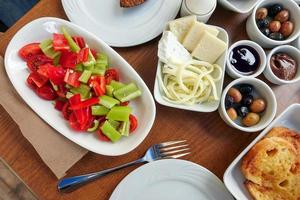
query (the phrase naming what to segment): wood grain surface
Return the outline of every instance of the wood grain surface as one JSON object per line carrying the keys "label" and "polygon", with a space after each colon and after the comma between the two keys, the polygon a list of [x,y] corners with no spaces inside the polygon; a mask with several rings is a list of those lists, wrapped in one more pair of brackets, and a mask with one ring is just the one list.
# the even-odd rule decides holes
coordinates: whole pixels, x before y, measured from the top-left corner
{"label": "wood grain surface", "polygon": [[[218,112],[208,113],[200,113],[175,109],[162,106],[157,103],[157,113],[155,122],[151,131],[143,143],[131,153],[117,157],[107,157],[89,153],[69,170],[68,175],[76,175],[112,167],[137,158],[143,155],[146,149],[152,144],[170,140],[186,139],[190,144],[193,153],[185,159],[199,164],[207,168],[214,173],[221,179],[227,167],[240,152],[256,137],[258,133],[245,133],[234,129],[227,126],[221,119]],[[0,114],[0,154],[7,162],[41,199],[59,199],[68,200],[74,199],[103,200],[108,199],[113,190],[122,179],[136,167],[131,167],[112,174],[102,178],[70,194],[62,194],[58,193],[56,188],[57,180],[40,158],[31,146],[22,136],[17,126],[6,112],[1,107]],[[152,92],[153,90],[157,61],[157,45],[159,37],[147,43],[129,48],[115,48],[136,70],[144,80]],[[36,18],[43,16],[50,16],[66,18],[60,0],[43,0],[36,5],[33,9],[22,18],[1,37],[0,46],[0,54],[4,55],[6,47],[8,43],[18,29],[19,29],[25,24]],[[245,30],[245,21],[247,16],[234,13],[218,7],[209,22],[227,29],[231,42],[247,38]],[[297,84],[286,86],[275,86],[269,83],[272,87],[276,95],[278,102],[278,110],[277,114],[282,112],[286,107],[293,103],[300,102],[300,88]],[[227,76],[224,85],[231,81]]]}

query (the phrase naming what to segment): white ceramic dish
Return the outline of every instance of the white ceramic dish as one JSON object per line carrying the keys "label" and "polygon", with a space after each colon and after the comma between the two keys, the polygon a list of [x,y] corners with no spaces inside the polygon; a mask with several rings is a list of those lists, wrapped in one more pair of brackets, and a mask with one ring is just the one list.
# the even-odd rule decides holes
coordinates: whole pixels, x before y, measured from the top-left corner
{"label": "white ceramic dish", "polygon": [[[254,42],[249,40],[241,40],[231,45],[229,49],[228,48],[228,53],[226,59],[226,71],[228,75],[235,79],[237,78],[246,77],[256,77],[260,75],[264,70],[266,65],[266,56],[265,52],[262,48],[261,46]],[[230,60],[230,54],[233,49],[238,46],[241,46],[239,45],[244,45],[249,46],[255,49],[259,55],[260,59],[260,65],[255,73],[248,75],[243,74],[237,70],[231,65]]]}
{"label": "white ceramic dish", "polygon": [[227,188],[237,200],[245,200],[252,199],[250,195],[244,185],[245,179],[240,169],[242,159],[247,152],[262,138],[274,127],[278,126],[282,126],[293,129],[293,130],[300,131],[300,104],[294,104],[290,106],[271,123],[264,131],[260,133],[258,137],[245,148],[230,165],[227,169],[224,174],[223,180]]}
{"label": "white ceramic dish", "polygon": [[153,162],[145,165],[133,171],[122,180],[116,188],[110,198],[110,200],[180,200],[184,199],[195,200],[215,200],[219,199],[226,200],[233,200],[233,198],[227,190],[222,182],[212,173],[203,167],[191,162],[177,159],[167,159]]}
{"label": "white ceramic dish", "polygon": [[[267,59],[267,64],[264,73],[265,77],[271,82],[275,84],[280,85],[294,83],[300,80],[300,66],[299,68],[300,60],[300,50],[292,46],[288,45],[281,45],[283,46],[279,46],[271,50],[268,54]],[[273,72],[270,65],[270,61],[272,56],[277,53],[286,53],[292,57],[293,58],[294,58],[297,63],[298,70],[295,78],[291,80],[284,80],[277,77]]]}
{"label": "white ceramic dish", "polygon": [[[247,132],[256,132],[261,130],[268,126],[271,123],[274,118],[276,114],[277,108],[277,103],[276,98],[271,88],[264,82],[258,79],[254,78],[249,78],[243,77],[245,78],[240,78],[233,81],[224,89],[222,94],[221,101],[220,105],[218,110],[221,117],[228,125],[242,131]],[[267,102],[267,107],[262,116],[258,124],[255,125],[251,127],[245,127],[243,126],[238,124],[230,119],[226,112],[225,105],[225,98],[229,89],[240,84],[250,84],[254,87],[257,94]]]}
{"label": "white ceramic dish", "polygon": [[255,6],[259,1],[260,0],[218,0],[219,3],[224,7],[229,10],[231,10],[238,13],[249,13]]}
{"label": "white ceramic dish", "polygon": [[[40,18],[29,23],[20,29],[15,35],[8,45],[5,55],[5,68],[11,82],[19,94],[28,105],[45,121],[51,126],[67,138],[81,146],[89,150],[99,154],[114,156],[128,153],[138,146],[144,139],[150,130],[154,121],[156,109],[152,95],[146,85],[137,73],[124,59],[105,43],[94,35],[86,31],[80,27],[69,22],[58,18],[44,17],[46,18]],[[58,111],[54,109],[53,105],[51,101],[46,101],[38,97],[26,84],[26,79],[29,74],[26,64],[18,55],[18,50],[26,44],[33,42],[38,42],[51,37],[53,32],[58,32],[63,25],[71,34],[75,33],[84,37],[87,44],[96,50],[105,52],[109,57],[111,65],[115,66],[120,71],[121,79],[126,82],[135,81],[143,92],[142,96],[136,100],[132,101],[131,105],[135,114],[139,120],[139,126],[135,133],[127,138],[123,138],[115,144],[111,143],[103,142],[98,139],[96,134],[90,134],[74,132]]]}
{"label": "white ceramic dish", "polygon": [[[162,97],[163,92],[160,87],[159,84],[158,78],[162,78],[161,68],[162,66],[162,62],[158,60],[158,65],[157,67],[155,83],[154,88],[154,96],[157,102],[163,105],[171,107],[176,108],[194,111],[201,112],[212,112],[216,110],[217,110],[220,101],[216,101],[208,102],[201,104],[190,105],[176,104],[170,102],[166,100]],[[222,70],[223,68],[222,76],[221,80],[216,83],[217,93],[220,98],[221,96],[223,85],[225,72],[227,49],[223,54],[217,61],[216,63],[221,66]],[[214,27],[215,27],[220,31],[218,37],[222,40],[228,45],[229,41],[227,32],[223,29],[219,27],[213,26]]]}
{"label": "white ceramic dish", "polygon": [[182,0],[148,0],[144,3],[138,6],[131,8],[121,8],[119,0],[62,0],[62,4],[67,16],[71,21],[84,28],[88,31],[93,33],[111,46],[120,47],[132,46],[144,43],[156,37],[161,34],[167,22],[175,18],[180,8]]}
{"label": "white ceramic dish", "polygon": [[[272,48],[280,45],[287,44],[295,40],[300,34],[300,13],[298,4],[293,0],[260,0],[253,10],[252,14],[249,16],[247,21],[246,26],[247,33],[250,39],[261,45],[262,47],[267,48]],[[294,30],[292,34],[286,39],[281,41],[275,40],[273,40],[264,35],[259,29],[256,24],[256,19],[255,17],[257,9],[263,7],[273,4],[277,4],[276,3],[282,4],[284,8],[289,10],[290,12],[290,19],[294,24]]]}

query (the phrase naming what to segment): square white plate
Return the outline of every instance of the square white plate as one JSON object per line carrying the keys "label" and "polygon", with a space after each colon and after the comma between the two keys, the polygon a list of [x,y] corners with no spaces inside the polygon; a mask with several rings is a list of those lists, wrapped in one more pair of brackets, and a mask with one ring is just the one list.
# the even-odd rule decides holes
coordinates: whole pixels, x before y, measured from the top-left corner
{"label": "square white plate", "polygon": [[[130,152],[142,142],[149,132],[154,122],[156,109],[152,95],[144,82],[134,69],[116,52],[99,38],[76,25],[67,21],[56,18],[47,17],[34,20],[23,27],[17,32],[8,45],[5,55],[5,68],[11,82],[19,94],[28,105],[45,121],[51,126],[67,138],[81,146],[89,150],[99,154],[114,156],[124,154]],[[124,137],[119,141],[115,143],[104,142],[99,140],[96,134],[82,133],[73,131],[69,126],[67,121],[63,118],[60,112],[54,109],[52,102],[44,100],[38,97],[33,90],[26,85],[26,80],[29,74],[26,64],[18,55],[18,50],[26,44],[34,42],[39,42],[48,38],[52,38],[52,34],[61,30],[62,25],[72,34],[83,36],[87,44],[92,48],[99,52],[105,52],[109,58],[110,65],[118,69],[122,82],[135,82],[142,91],[143,95],[129,104],[133,109],[133,113],[137,116],[138,122],[138,127],[133,134],[128,137]]]}
{"label": "square white plate", "polygon": [[298,131],[300,131],[300,104],[294,104],[290,106],[280,115],[262,132],[254,139],[252,143],[247,146],[240,154],[230,165],[225,172],[223,178],[225,185],[235,198],[239,200],[243,200],[252,199],[249,193],[244,185],[245,178],[240,169],[242,159],[247,152],[261,139],[270,131],[273,127],[282,126]]}
{"label": "square white plate", "polygon": [[[220,100],[216,101],[213,101],[200,104],[191,105],[175,104],[168,101],[163,98],[162,94],[164,93],[160,87],[159,84],[158,78],[162,78],[161,68],[163,63],[160,61],[158,61],[158,65],[157,67],[155,83],[154,88],[154,96],[156,101],[161,104],[167,106],[175,108],[183,109],[188,110],[200,112],[212,112],[216,110],[217,110],[218,106],[219,106]],[[225,72],[226,62],[227,48],[226,50],[220,57],[217,61],[216,64],[218,64],[222,69],[222,76],[221,80],[216,83],[217,93],[218,97],[221,98],[221,97],[223,86]],[[225,42],[228,46],[229,41],[227,32],[222,28],[216,26],[208,25],[217,28],[219,31],[218,38]]]}

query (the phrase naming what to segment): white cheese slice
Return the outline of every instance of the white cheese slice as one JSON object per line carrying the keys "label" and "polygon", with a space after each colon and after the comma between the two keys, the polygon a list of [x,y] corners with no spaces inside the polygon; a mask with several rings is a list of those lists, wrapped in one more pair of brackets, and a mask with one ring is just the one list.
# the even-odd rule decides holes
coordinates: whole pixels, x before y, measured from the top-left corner
{"label": "white cheese slice", "polygon": [[192,57],[190,53],[183,47],[181,43],[179,43],[176,37],[173,33],[169,31],[165,31],[162,36],[162,37],[159,42],[158,47],[158,56],[161,61],[165,63],[171,62],[169,61],[172,60],[176,60],[180,62],[186,62],[190,60],[191,60]]}
{"label": "white cheese slice", "polygon": [[196,21],[196,17],[195,15],[191,15],[189,16],[183,17],[169,22],[169,28],[172,33],[177,37],[178,41],[182,43],[182,42],[188,31],[191,27]]}
{"label": "white cheese slice", "polygon": [[226,43],[210,33],[206,31],[205,31],[199,41],[192,53],[192,56],[200,60],[208,62],[212,64],[214,64],[219,57],[224,53],[227,48],[227,44]]}
{"label": "white cheese slice", "polygon": [[212,34],[212,35],[217,36],[219,33],[218,29],[214,27],[206,25],[205,24],[200,22],[195,22],[189,30],[183,41],[183,46],[188,50],[191,52],[194,50],[197,44],[204,32],[205,31],[207,31]]}

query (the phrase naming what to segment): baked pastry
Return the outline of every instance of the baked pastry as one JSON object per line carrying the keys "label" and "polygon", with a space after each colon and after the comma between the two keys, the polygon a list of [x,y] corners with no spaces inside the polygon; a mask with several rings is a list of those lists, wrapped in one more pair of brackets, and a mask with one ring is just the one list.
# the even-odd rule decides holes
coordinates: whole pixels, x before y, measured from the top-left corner
{"label": "baked pastry", "polygon": [[282,127],[278,127],[272,129],[265,137],[254,145],[244,157],[242,161],[241,169],[246,179],[245,186],[253,197],[258,200],[300,200],[300,150],[300,135],[295,131]]}
{"label": "baked pastry", "polygon": [[120,0],[120,6],[123,7],[128,8],[136,6],[141,4],[145,2],[145,0]]}

